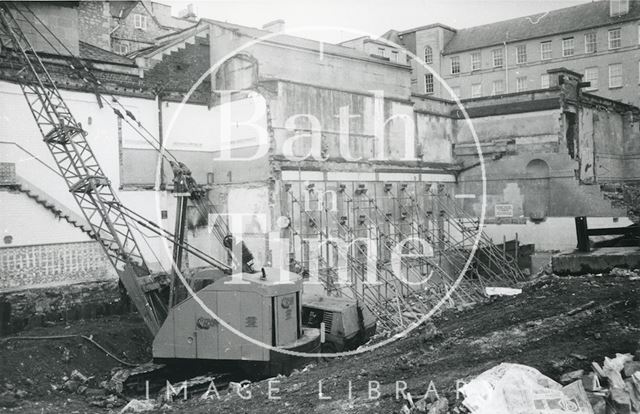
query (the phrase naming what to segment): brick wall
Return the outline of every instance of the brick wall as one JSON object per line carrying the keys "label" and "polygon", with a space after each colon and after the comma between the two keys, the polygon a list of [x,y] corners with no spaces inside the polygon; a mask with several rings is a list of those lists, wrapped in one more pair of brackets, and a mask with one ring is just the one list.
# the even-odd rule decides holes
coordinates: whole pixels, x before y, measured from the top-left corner
{"label": "brick wall", "polygon": [[115,273],[97,242],[89,242],[52,244],[0,248],[0,289],[23,287],[55,283],[70,283],[84,281],[115,279]]}
{"label": "brick wall", "polygon": [[110,22],[111,18],[109,12],[109,3],[101,1],[81,1],[78,7],[78,27],[80,40],[106,50],[111,50],[110,33]]}

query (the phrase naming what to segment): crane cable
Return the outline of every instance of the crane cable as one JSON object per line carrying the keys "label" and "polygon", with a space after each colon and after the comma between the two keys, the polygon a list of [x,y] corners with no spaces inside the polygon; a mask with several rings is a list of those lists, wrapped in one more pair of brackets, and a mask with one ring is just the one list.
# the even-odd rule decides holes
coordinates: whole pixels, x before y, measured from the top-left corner
{"label": "crane cable", "polygon": [[[156,137],[141,124],[135,117],[114,95],[110,94],[111,99],[121,107],[125,114],[111,104],[106,98],[104,100],[117,116],[124,121],[157,152],[167,161],[171,162],[170,157],[176,162],[180,163],[177,158],[170,150],[165,149]],[[102,84],[82,61],[79,57],[75,56],[72,52],[31,9],[28,5],[24,4],[27,10],[49,33],[64,49],[69,55],[77,61],[95,84],[102,87]],[[61,55],[60,51],[35,25],[12,1],[15,10],[30,24],[30,25],[52,48],[57,54]],[[222,217],[213,203],[207,206],[200,200],[192,200],[195,207],[201,215],[208,215],[210,207],[217,216]],[[222,230],[213,225],[212,228],[217,239],[223,244],[226,230],[226,234],[230,234],[228,224],[223,219],[221,221],[225,228]],[[161,262],[146,240],[145,241],[147,246],[157,259],[160,264]],[[75,71],[80,71],[71,62],[70,67]],[[82,76],[80,78],[86,83],[91,82]],[[125,116],[125,115],[133,120],[136,124],[131,123]],[[139,126],[148,136],[147,138],[138,128]],[[139,229],[136,229],[142,234]]]}

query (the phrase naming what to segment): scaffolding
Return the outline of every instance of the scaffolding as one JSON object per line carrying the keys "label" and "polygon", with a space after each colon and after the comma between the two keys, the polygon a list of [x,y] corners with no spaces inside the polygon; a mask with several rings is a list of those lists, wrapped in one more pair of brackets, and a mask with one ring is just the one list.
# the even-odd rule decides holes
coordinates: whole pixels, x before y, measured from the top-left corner
{"label": "scaffolding", "polygon": [[508,256],[480,231],[479,219],[464,212],[442,185],[419,182],[390,183],[326,182],[305,183],[293,182],[284,184],[281,199],[282,212],[290,218],[285,234],[289,241],[289,259],[292,270],[312,279],[316,277],[328,295],[343,296],[359,300],[378,316],[381,325],[388,328],[406,328],[444,303],[446,307],[463,306],[483,299],[486,286],[508,286],[525,279],[514,259]]}

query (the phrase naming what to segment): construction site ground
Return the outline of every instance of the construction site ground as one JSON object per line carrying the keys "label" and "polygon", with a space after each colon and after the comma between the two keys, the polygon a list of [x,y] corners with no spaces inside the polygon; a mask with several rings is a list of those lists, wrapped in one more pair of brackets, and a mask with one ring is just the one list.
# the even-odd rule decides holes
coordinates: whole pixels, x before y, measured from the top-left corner
{"label": "construction site ground", "polygon": [[[252,384],[241,394],[251,391],[251,399],[243,399],[235,392],[221,391],[219,400],[213,395],[206,401],[196,396],[186,401],[174,400],[156,411],[195,413],[221,412],[230,413],[379,413],[400,413],[406,400],[396,398],[396,381],[405,381],[414,400],[420,399],[429,388],[448,398],[452,408],[460,404],[456,400],[456,381],[468,379],[502,362],[528,364],[557,381],[562,373],[578,369],[590,370],[592,360],[601,363],[605,356],[613,356],[617,353],[636,352],[640,335],[640,317],[638,297],[640,282],[637,277],[604,275],[600,276],[559,277],[548,275],[529,282],[518,296],[494,298],[466,310],[449,309],[433,321],[422,326],[409,335],[379,349],[353,357],[311,362],[304,371],[277,378],[278,400],[269,400],[267,380]],[[98,383],[111,377],[111,369],[120,365],[89,342],[80,338],[53,340],[0,340],[0,410],[30,413],[120,412],[127,399],[105,395]],[[43,336],[76,334],[92,335],[95,340],[118,357],[131,362],[147,362],[150,357],[150,339],[142,323],[134,317],[109,317],[99,320],[81,321],[69,326],[57,325],[20,332],[20,336]],[[81,386],[82,395],[63,388],[73,370],[92,378]],[[379,399],[368,399],[369,381],[379,381],[381,394]],[[320,380],[323,394],[326,400],[319,399]],[[353,386],[349,400],[349,380]]]}

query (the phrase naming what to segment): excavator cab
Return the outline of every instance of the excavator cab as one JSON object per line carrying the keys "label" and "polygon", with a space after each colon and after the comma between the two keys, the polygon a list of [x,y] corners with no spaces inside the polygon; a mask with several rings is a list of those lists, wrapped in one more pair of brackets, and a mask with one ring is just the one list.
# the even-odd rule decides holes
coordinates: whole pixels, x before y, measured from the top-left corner
{"label": "excavator cab", "polygon": [[153,342],[153,356],[155,361],[160,363],[185,362],[198,360],[199,365],[210,360],[216,368],[237,367],[254,375],[275,375],[289,372],[301,363],[300,359],[268,347],[307,353],[317,353],[320,348],[320,334],[318,329],[302,327],[302,278],[298,275],[277,268],[264,268],[262,272],[220,277],[218,273],[214,281],[172,307]]}

